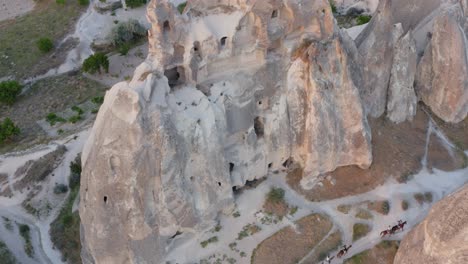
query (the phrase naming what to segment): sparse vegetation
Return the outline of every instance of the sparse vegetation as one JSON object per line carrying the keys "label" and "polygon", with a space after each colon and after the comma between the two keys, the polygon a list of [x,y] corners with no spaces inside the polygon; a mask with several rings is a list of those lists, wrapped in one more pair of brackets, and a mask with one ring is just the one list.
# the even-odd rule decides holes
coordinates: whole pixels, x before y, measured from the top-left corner
{"label": "sparse vegetation", "polygon": [[100,74],[102,69],[104,69],[106,73],[108,73],[109,67],[109,61],[107,56],[103,53],[98,52],[88,57],[83,63],[83,68],[82,66],[83,71],[89,73],[93,74],[97,72]]}
{"label": "sparse vegetation", "polygon": [[92,99],[91,101],[95,104],[98,105],[101,105],[103,103],[104,99],[104,97],[102,96],[98,96],[93,98]]}
{"label": "sparse vegetation", "polygon": [[67,185],[63,184],[59,184],[54,187],[54,193],[57,194],[62,194],[67,192],[68,190],[68,189]]}
{"label": "sparse vegetation", "polygon": [[32,258],[34,254],[34,249],[32,245],[30,233],[30,229],[28,225],[24,224],[18,224],[18,226],[20,234],[23,238],[25,243],[24,246],[25,253],[30,257]]}
{"label": "sparse vegetation", "polygon": [[215,236],[213,237],[212,237],[207,240],[201,242],[200,244],[202,248],[205,248],[209,245],[207,244],[214,243],[218,242],[218,238],[219,237]]}
{"label": "sparse vegetation", "polygon": [[78,3],[83,6],[85,6],[89,5],[89,0],[78,0]]}
{"label": "sparse vegetation", "polygon": [[384,215],[388,215],[388,214],[390,210],[390,205],[389,201],[384,201],[382,204],[382,212]]}
{"label": "sparse vegetation", "polygon": [[126,55],[133,46],[137,44],[139,40],[143,39],[146,35],[147,31],[144,26],[140,24],[138,20],[134,19],[129,19],[128,21],[117,24],[112,30],[108,37],[108,38],[112,44],[118,51],[122,55]]}
{"label": "sparse vegetation", "polygon": [[431,192],[425,192],[424,195],[424,200],[428,203],[432,203],[433,201],[433,196]]}
{"label": "sparse vegetation", "polygon": [[0,145],[11,139],[15,136],[19,135],[20,133],[20,128],[15,125],[13,121],[9,118],[5,118],[1,124],[0,122]]}
{"label": "sparse vegetation", "polygon": [[52,40],[49,38],[40,38],[37,42],[37,46],[40,51],[44,53],[46,53],[50,52],[53,48],[54,46]]}
{"label": "sparse vegetation", "polygon": [[77,106],[73,106],[71,109],[79,115],[83,114],[84,112],[81,108]]}
{"label": "sparse vegetation", "polygon": [[359,211],[355,214],[356,218],[365,219],[363,220],[368,220],[373,218],[373,215],[368,211],[363,209],[359,209]]}
{"label": "sparse vegetation", "polygon": [[289,213],[292,217],[298,210],[298,208],[299,207],[295,206],[291,208]]}
{"label": "sparse vegetation", "polygon": [[338,211],[344,214],[348,214],[351,208],[351,205],[338,205],[337,208]]}
{"label": "sparse vegetation", "polygon": [[371,230],[370,226],[366,224],[359,223],[355,223],[353,227],[353,241],[355,241],[367,235]]}
{"label": "sparse vegetation", "polygon": [[56,0],[56,3],[59,5],[64,5],[65,4],[65,0]]}
{"label": "sparse vegetation", "polygon": [[0,241],[0,260],[2,264],[16,264],[17,262],[14,256],[3,241]]}
{"label": "sparse vegetation", "polygon": [[54,1],[47,1],[35,1],[35,6],[34,10],[22,16],[15,18],[14,21],[4,21],[0,22],[0,77],[13,76],[17,79],[22,79],[26,77],[44,73],[52,67],[58,66],[62,62],[60,57],[43,59],[49,55],[42,52],[37,47],[36,42],[39,37],[49,37],[53,42],[57,43],[74,28],[81,13],[86,7],[80,6],[77,0],[62,1],[64,4],[58,4]]}
{"label": "sparse vegetation", "polygon": [[329,1],[331,9],[333,14],[337,13],[337,9],[335,4],[333,0],[331,0]]}
{"label": "sparse vegetation", "polygon": [[13,226],[11,220],[9,218],[2,216],[3,222],[4,220],[4,225],[7,230],[11,231],[13,230]]}
{"label": "sparse vegetation", "polygon": [[256,233],[261,231],[261,228],[258,226],[254,224],[249,224],[245,226],[244,226],[240,232],[239,231],[237,240],[241,240],[246,237],[253,235]]}
{"label": "sparse vegetation", "polygon": [[2,81],[4,82],[0,82],[0,102],[8,105],[12,105],[16,100],[17,96],[21,93],[22,87],[17,81]]}
{"label": "sparse vegetation", "polygon": [[60,122],[64,122],[67,121],[63,118],[59,116],[54,113],[49,113],[46,117],[46,121],[52,126],[53,126],[57,123]]}
{"label": "sparse vegetation", "polygon": [[357,24],[358,25],[362,25],[368,23],[371,19],[372,17],[368,15],[360,15],[356,18]]}
{"label": "sparse vegetation", "polygon": [[409,204],[408,201],[404,200],[401,202],[401,206],[404,211],[405,211],[409,208]]}
{"label": "sparse vegetation", "polygon": [[146,0],[125,0],[127,7],[134,8],[139,7],[146,4]]}
{"label": "sparse vegetation", "polygon": [[50,233],[51,239],[54,244],[62,253],[62,260],[71,263],[81,263],[80,250],[81,252],[80,235],[80,220],[78,212],[72,212],[73,204],[79,192],[79,185],[81,170],[80,156],[77,157],[70,165],[70,172],[69,185],[70,193],[59,214],[55,220],[50,224]]}
{"label": "sparse vegetation", "polygon": [[180,14],[184,14],[183,13],[187,4],[187,2],[184,2],[180,4],[177,6],[177,8]]}
{"label": "sparse vegetation", "polygon": [[268,194],[267,195],[267,200],[270,202],[275,203],[279,203],[284,201],[284,198],[285,192],[282,188],[278,188],[272,187]]}
{"label": "sparse vegetation", "polygon": [[68,120],[70,123],[74,124],[80,120],[82,119],[80,115],[73,115],[75,116],[71,116]]}
{"label": "sparse vegetation", "polygon": [[414,176],[413,175],[411,172],[408,172],[404,173],[397,179],[399,183],[407,183],[407,182],[412,180]]}
{"label": "sparse vegetation", "polygon": [[240,217],[241,215],[239,211],[237,211],[233,213],[233,217],[236,218]]}

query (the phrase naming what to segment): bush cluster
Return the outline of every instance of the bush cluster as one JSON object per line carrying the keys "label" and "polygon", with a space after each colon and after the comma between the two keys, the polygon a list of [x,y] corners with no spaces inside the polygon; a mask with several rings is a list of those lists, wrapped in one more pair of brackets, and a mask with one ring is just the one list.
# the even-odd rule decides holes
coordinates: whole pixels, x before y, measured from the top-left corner
{"label": "bush cluster", "polygon": [[82,68],[84,72],[87,72],[93,74],[97,72],[101,73],[101,69],[103,69],[107,72],[108,72],[109,66],[109,62],[108,57],[104,54],[99,52],[90,56],[83,62],[83,66]]}
{"label": "bush cluster", "polygon": [[0,102],[5,104],[12,105],[16,100],[17,96],[21,93],[22,87],[17,81],[2,81],[4,82],[0,82]]}
{"label": "bush cluster", "polygon": [[50,52],[53,48],[54,46],[52,40],[48,38],[40,38],[37,42],[37,46],[40,51],[44,53],[46,53]]}
{"label": "bush cluster", "polygon": [[5,118],[1,124],[0,122],[0,144],[2,144],[6,141],[12,138],[12,137],[20,134],[20,128],[16,126],[10,118]]}
{"label": "bush cluster", "polygon": [[281,188],[275,188],[273,187],[267,195],[267,200],[273,203],[279,203],[284,201],[284,199],[285,191]]}
{"label": "bush cluster", "polygon": [[126,55],[130,49],[133,43],[146,36],[147,31],[145,27],[139,23],[137,19],[129,19],[128,21],[120,23],[114,27],[108,37],[109,41],[115,46],[122,55]]}

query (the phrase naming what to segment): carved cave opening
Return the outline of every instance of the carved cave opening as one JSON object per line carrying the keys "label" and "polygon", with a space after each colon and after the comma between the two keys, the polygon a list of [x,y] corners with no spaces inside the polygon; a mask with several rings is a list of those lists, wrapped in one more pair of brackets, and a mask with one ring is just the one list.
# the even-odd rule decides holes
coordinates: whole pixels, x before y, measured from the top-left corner
{"label": "carved cave opening", "polygon": [[185,82],[185,76],[184,69],[182,66],[179,66],[171,68],[165,70],[164,73],[168,80],[169,86],[172,88],[177,85]]}
{"label": "carved cave opening", "polygon": [[260,138],[264,136],[264,125],[261,117],[255,117],[254,122],[254,128],[255,134],[256,134],[258,138]]}

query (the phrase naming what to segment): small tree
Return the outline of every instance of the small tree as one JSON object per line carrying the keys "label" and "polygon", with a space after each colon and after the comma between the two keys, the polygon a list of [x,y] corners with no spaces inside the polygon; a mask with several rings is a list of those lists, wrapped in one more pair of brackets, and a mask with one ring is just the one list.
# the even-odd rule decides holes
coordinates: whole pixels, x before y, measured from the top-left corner
{"label": "small tree", "polygon": [[46,53],[52,50],[54,46],[52,40],[48,38],[40,38],[37,42],[37,46],[38,48],[41,52]]}
{"label": "small tree", "polygon": [[79,4],[83,6],[87,6],[89,4],[89,0],[78,0]]}
{"label": "small tree", "polygon": [[22,87],[17,81],[3,81],[5,82],[0,82],[0,102],[11,105],[16,101],[16,97],[20,94]]}
{"label": "small tree", "polygon": [[0,122],[0,144],[2,144],[6,141],[12,138],[12,137],[20,134],[20,128],[16,126],[10,118],[5,118],[1,124]]}
{"label": "small tree", "polygon": [[83,63],[83,71],[86,72],[93,74],[97,72],[101,73],[101,69],[103,68],[106,72],[107,73],[109,68],[109,64],[108,57],[104,54],[99,52],[92,55],[86,59]]}
{"label": "small tree", "polygon": [[65,0],[56,0],[56,3],[60,5],[64,5],[65,4]]}

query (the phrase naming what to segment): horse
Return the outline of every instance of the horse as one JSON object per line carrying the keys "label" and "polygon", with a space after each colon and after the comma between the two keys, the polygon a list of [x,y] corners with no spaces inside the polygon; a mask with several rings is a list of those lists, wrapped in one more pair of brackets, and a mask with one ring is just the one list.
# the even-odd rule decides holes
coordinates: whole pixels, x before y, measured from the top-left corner
{"label": "horse", "polygon": [[387,235],[391,235],[391,233],[392,235],[391,230],[385,230],[380,233],[381,238],[385,237]]}
{"label": "horse", "polygon": [[400,228],[399,225],[396,225],[392,227],[390,231],[391,234],[395,234]]}
{"label": "horse", "polygon": [[404,231],[404,227],[406,223],[407,225],[407,221],[401,222],[400,220],[398,225],[400,230],[401,229],[403,231]]}
{"label": "horse", "polygon": [[347,245],[344,245],[342,250],[339,251],[337,255],[338,258],[340,258],[346,254],[348,250],[353,246],[351,245],[348,247],[345,246]]}

